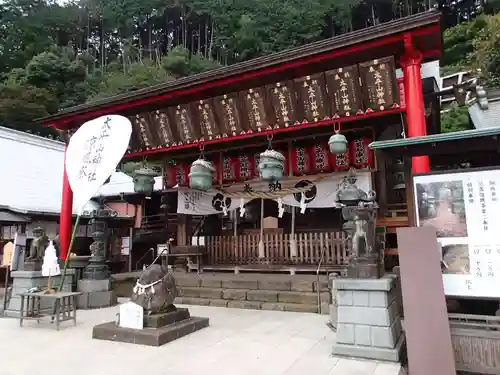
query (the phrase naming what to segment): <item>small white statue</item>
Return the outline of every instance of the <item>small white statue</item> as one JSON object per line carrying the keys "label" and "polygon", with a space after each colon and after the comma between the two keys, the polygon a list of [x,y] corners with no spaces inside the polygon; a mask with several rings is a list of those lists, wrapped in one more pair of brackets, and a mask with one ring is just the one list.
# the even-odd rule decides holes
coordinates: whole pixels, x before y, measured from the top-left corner
{"label": "small white statue", "polygon": [[49,278],[47,288],[48,286],[48,293],[53,293],[52,286],[52,277],[57,276],[61,274],[60,268],[55,248],[52,241],[50,241],[49,245],[46,249],[44,254],[42,268],[42,276]]}

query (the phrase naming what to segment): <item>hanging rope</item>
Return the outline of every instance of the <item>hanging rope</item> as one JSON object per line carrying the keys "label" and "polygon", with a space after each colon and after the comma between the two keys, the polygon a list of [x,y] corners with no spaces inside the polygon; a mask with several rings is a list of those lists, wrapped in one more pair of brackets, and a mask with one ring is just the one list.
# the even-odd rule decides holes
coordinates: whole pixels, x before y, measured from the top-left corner
{"label": "hanging rope", "polygon": [[333,125],[333,129],[336,134],[340,133],[341,129],[341,127],[340,122],[335,122]]}
{"label": "hanging rope", "polygon": [[200,152],[199,159],[205,160],[205,157],[204,152],[205,146],[203,142],[200,142],[199,148]]}
{"label": "hanging rope", "polygon": [[269,132],[267,135],[268,146],[268,150],[272,150],[272,144],[273,136],[272,132]]}
{"label": "hanging rope", "polygon": [[404,140],[406,138],[405,123],[403,115],[403,113],[400,113],[400,117],[401,121],[402,131],[401,135]]}

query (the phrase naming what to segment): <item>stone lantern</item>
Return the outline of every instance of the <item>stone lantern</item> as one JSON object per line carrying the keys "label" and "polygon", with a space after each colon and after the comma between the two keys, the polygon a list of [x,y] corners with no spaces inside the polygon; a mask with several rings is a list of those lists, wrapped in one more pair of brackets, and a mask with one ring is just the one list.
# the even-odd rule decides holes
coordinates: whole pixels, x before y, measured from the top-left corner
{"label": "stone lantern", "polygon": [[260,160],[258,166],[259,175],[263,180],[271,182],[276,182],[280,180],[283,176],[284,172],[284,166],[285,158],[283,154],[279,152],[272,149],[268,149],[260,154]]}
{"label": "stone lantern", "polygon": [[365,192],[356,185],[357,178],[352,171],[345,177],[342,185],[337,192],[336,197],[336,202],[342,209],[342,216],[346,221],[343,225],[343,229],[348,235],[349,241],[351,245],[347,271],[348,278],[366,278],[370,279],[383,277],[383,258],[382,249],[378,248],[375,234],[376,224],[376,215],[378,206],[375,200],[375,194],[373,191],[369,192]]}
{"label": "stone lantern", "polygon": [[159,173],[152,169],[146,166],[144,166],[134,172],[135,175],[134,180],[134,191],[137,193],[141,193],[147,196],[151,195],[154,189],[155,177],[159,176]]}
{"label": "stone lantern", "polygon": [[92,234],[92,239],[95,241],[90,245],[91,255],[89,263],[83,272],[83,278],[93,280],[102,280],[109,279],[110,275],[110,270],[106,261],[106,245],[109,232],[108,228],[110,219],[114,218],[118,216],[118,212],[107,208],[102,208],[102,204],[100,208],[93,211],[90,217],[90,221]]}
{"label": "stone lantern", "polygon": [[190,168],[189,179],[190,188],[193,189],[205,191],[209,190],[212,186],[213,177],[215,173],[215,169],[210,161],[205,160],[201,158],[192,163]]}

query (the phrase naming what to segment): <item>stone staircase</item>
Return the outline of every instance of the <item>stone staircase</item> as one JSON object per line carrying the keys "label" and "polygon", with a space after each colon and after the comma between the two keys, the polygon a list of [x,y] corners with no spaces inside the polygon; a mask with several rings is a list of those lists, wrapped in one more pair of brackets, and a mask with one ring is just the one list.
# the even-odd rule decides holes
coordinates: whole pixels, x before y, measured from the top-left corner
{"label": "stone staircase", "polygon": [[[328,282],[325,276],[320,277],[319,287],[317,277],[312,275],[278,275],[256,274],[208,274],[180,273],[174,272],[179,295],[175,302],[179,304],[265,310],[318,313],[329,314],[330,294],[328,290]],[[126,274],[113,275],[115,291],[119,297],[130,297],[133,286],[138,275]],[[318,304],[318,293],[320,302]]]}

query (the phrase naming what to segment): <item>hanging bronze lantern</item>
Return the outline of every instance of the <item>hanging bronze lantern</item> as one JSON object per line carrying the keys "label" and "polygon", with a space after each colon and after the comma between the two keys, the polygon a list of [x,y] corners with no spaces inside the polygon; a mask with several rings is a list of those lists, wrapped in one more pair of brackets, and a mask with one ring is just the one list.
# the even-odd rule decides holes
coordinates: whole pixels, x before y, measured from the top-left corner
{"label": "hanging bronze lantern", "polygon": [[329,144],[329,148],[331,153],[336,155],[343,154],[347,151],[347,148],[348,142],[346,138],[343,134],[340,134],[340,125],[338,124],[337,123],[335,127],[334,125],[335,134],[330,137],[328,144]]}
{"label": "hanging bronze lantern", "polygon": [[151,196],[154,189],[155,177],[159,176],[159,173],[145,165],[134,172],[135,177],[134,178],[134,191],[137,193],[141,193],[147,196]]}
{"label": "hanging bronze lantern", "polygon": [[201,158],[192,163],[190,168],[189,179],[189,184],[191,189],[206,191],[211,189],[212,185],[213,177],[215,173],[215,169],[210,161],[205,160]]}
{"label": "hanging bronze lantern", "polygon": [[260,154],[260,160],[258,165],[259,177],[266,181],[273,182],[279,181],[283,177],[284,171],[284,166],[285,158],[283,154],[279,152],[272,149],[268,149]]}

